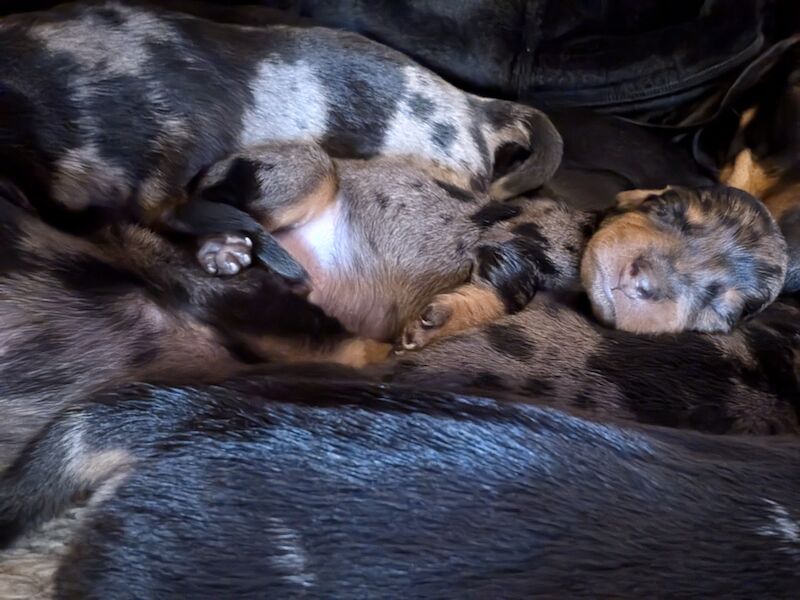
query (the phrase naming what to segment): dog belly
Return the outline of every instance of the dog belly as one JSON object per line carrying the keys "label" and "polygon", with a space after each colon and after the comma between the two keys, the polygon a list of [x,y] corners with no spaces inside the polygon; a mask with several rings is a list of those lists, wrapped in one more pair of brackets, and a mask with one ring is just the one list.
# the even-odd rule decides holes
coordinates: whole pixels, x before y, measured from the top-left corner
{"label": "dog belly", "polygon": [[382,340],[392,336],[397,325],[393,322],[390,298],[384,297],[386,288],[376,281],[371,266],[378,257],[373,257],[368,251],[360,252],[358,238],[350,228],[340,200],[340,198],[312,220],[302,225],[276,233],[276,240],[309,272],[312,288],[308,300],[317,305],[330,315],[340,320],[347,329],[357,335]]}

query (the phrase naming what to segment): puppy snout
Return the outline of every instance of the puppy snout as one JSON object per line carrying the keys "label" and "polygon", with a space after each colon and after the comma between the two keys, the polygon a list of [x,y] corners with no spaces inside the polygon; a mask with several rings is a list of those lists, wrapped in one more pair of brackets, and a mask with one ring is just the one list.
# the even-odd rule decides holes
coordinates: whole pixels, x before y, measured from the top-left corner
{"label": "puppy snout", "polygon": [[633,299],[652,300],[658,295],[658,286],[656,276],[652,265],[645,259],[639,257],[627,266],[623,271],[620,278],[619,287],[627,296]]}

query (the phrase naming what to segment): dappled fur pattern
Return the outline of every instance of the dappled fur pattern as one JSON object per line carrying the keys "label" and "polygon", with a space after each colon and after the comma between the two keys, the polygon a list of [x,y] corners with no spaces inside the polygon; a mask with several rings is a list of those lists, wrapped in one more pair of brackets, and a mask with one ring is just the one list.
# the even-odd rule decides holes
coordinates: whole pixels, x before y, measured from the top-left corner
{"label": "dappled fur pattern", "polygon": [[[197,269],[193,253],[137,226],[122,226],[99,230],[91,239],[76,237],[53,229],[20,208],[0,198],[0,397],[0,466],[6,466],[21,445],[59,409],[89,391],[114,382],[135,379],[188,382],[217,380],[255,362],[320,359],[345,362],[356,366],[368,362],[366,355],[374,345],[366,340],[362,346],[336,321],[292,292],[283,279],[266,270],[251,269],[235,278],[215,278]],[[375,350],[385,357],[390,347],[374,343]]]}
{"label": "dappled fur pattern", "polygon": [[[68,4],[45,11],[0,18],[0,87],[3,91],[0,116],[0,173],[13,181],[42,213],[59,226],[87,227],[93,223],[134,219],[174,227],[172,208],[185,200],[185,186],[205,168],[229,154],[259,143],[284,140],[315,141],[335,156],[416,155],[456,171],[464,181],[504,198],[538,187],[552,175],[561,160],[561,138],[546,116],[531,107],[466,94],[401,54],[354,34],[324,29],[276,25],[249,27],[218,23],[148,5],[110,1]],[[512,146],[528,154],[514,169],[496,172],[494,154]]]}
{"label": "dappled fur pattern", "polygon": [[734,329],[730,334],[713,335],[688,332],[647,336],[612,330],[596,324],[583,297],[555,298],[543,293],[521,312],[505,317],[494,324],[439,341],[419,353],[405,353],[390,367],[385,368],[384,377],[395,381],[480,390],[496,396],[508,393],[529,397],[531,401],[574,411],[598,420],[621,419],[721,433],[800,433],[800,305],[793,299],[780,300],[756,317]]}

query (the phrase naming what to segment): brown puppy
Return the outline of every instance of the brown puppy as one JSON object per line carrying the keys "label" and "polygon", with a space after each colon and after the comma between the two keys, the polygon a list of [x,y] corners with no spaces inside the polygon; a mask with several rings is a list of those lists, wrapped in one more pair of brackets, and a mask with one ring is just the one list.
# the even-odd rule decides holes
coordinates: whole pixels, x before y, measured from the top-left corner
{"label": "brown puppy", "polygon": [[[522,308],[539,289],[559,289],[577,281],[580,252],[594,223],[595,215],[573,210],[553,200],[519,198],[503,203],[490,201],[489,195],[460,187],[457,174],[416,159],[377,158],[368,160],[334,160],[313,144],[268,144],[239,153],[212,166],[197,185],[191,204],[236,203],[271,231],[310,274],[312,289],[308,299],[342,322],[352,333],[384,341],[394,341],[410,321],[405,343],[422,345],[434,337],[481,323]],[[210,274],[218,271],[216,245],[209,251],[202,247],[197,258]],[[249,248],[243,243],[225,260],[238,261]]]}
{"label": "brown puppy", "polygon": [[[523,308],[539,290],[563,289],[580,286],[578,267],[583,253],[580,277],[601,322],[631,332],[728,331],[741,317],[755,313],[774,300],[782,288],[786,267],[785,243],[770,213],[752,196],[730,188],[715,187],[696,190],[672,188],[662,193],[641,191],[622,194],[615,210],[600,221],[597,232],[598,213],[575,210],[547,198],[517,198],[504,203],[491,202],[488,195],[460,188],[449,171],[412,159],[332,160],[319,148],[309,144],[270,144],[247,150],[212,166],[198,184],[192,204],[236,203],[267,227],[311,275],[312,289],[309,299],[359,335],[387,341],[400,337],[404,350],[419,349],[434,340],[486,323]],[[201,249],[199,259],[210,273],[217,273],[218,245]],[[240,245],[233,254],[247,256],[247,245]],[[232,254],[227,260],[243,262]]]}

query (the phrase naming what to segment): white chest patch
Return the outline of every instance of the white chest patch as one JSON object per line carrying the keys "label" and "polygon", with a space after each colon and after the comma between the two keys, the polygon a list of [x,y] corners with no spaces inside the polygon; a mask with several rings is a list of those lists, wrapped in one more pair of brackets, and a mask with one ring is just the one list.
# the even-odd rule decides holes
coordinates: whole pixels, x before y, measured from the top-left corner
{"label": "white chest patch", "polygon": [[276,237],[280,244],[309,271],[315,288],[333,271],[345,267],[350,262],[351,246],[346,224],[341,213],[341,197],[337,196],[336,200],[315,218],[303,225],[278,233]]}
{"label": "white chest patch", "polygon": [[270,141],[295,140],[315,140],[322,137],[326,129],[328,111],[324,88],[311,67],[302,61],[291,66],[267,59],[260,64],[257,76],[250,84],[253,97],[253,105],[246,110],[242,121],[241,146],[247,146]]}

